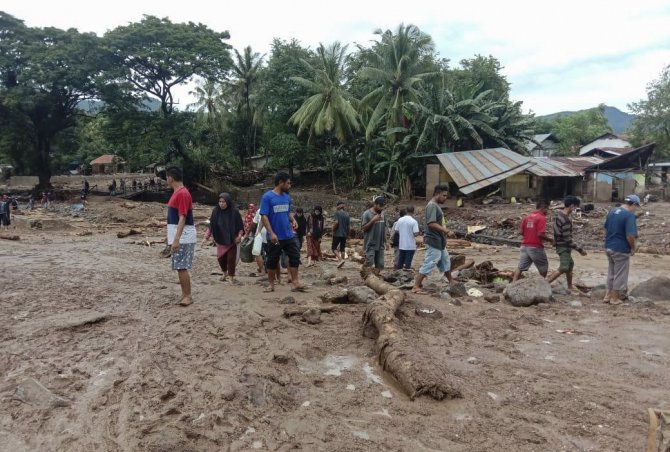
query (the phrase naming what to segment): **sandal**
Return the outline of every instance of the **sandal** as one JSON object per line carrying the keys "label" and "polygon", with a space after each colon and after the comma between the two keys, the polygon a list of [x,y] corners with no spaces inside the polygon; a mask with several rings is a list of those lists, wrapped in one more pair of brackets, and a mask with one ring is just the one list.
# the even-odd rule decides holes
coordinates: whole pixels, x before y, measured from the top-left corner
{"label": "sandal", "polygon": [[307,287],[302,286],[298,286],[298,287],[293,288],[292,287],[291,292],[299,292],[304,293],[308,292],[306,288]]}
{"label": "sandal", "polygon": [[414,288],[410,291],[414,294],[419,295],[429,295],[429,293],[423,289],[420,289]]}

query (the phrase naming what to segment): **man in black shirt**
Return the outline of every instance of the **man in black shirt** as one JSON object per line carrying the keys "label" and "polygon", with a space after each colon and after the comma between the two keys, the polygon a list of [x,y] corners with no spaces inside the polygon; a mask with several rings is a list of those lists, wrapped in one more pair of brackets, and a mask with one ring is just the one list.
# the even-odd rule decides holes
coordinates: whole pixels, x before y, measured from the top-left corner
{"label": "man in black shirt", "polygon": [[297,223],[296,236],[299,243],[299,249],[302,250],[303,243],[307,232],[307,220],[304,214],[303,208],[297,208],[295,218]]}

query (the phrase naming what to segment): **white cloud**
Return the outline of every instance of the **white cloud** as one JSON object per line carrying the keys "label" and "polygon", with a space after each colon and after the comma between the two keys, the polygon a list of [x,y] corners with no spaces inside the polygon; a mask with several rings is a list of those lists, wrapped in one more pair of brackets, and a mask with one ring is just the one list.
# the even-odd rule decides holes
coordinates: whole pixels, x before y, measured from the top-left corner
{"label": "white cloud", "polygon": [[[179,21],[203,22],[215,30],[230,30],[232,44],[238,49],[250,44],[256,51],[268,52],[272,37],[295,38],[314,48],[320,42],[365,43],[374,38],[374,28],[394,28],[400,23],[414,23],[433,36],[440,54],[456,62],[477,53],[496,56],[505,66],[505,73],[513,84],[513,97],[524,101],[524,106],[542,114],[562,110],[588,107],[603,102],[623,109],[627,103],[643,96],[645,85],[659,74],[662,67],[669,62],[670,36],[670,8],[666,0],[647,0],[643,2],[566,0],[550,6],[543,2],[527,0],[508,1],[484,0],[457,3],[422,0],[357,1],[347,0],[331,3],[296,0],[289,2],[266,0],[214,3],[201,1],[179,2],[172,0],[121,0],[114,2],[95,2],[76,0],[53,2],[22,0],[5,9],[31,26],[75,27],[81,30],[102,33],[119,25],[140,20],[144,13]],[[179,94],[184,96],[188,89],[182,89]]]}

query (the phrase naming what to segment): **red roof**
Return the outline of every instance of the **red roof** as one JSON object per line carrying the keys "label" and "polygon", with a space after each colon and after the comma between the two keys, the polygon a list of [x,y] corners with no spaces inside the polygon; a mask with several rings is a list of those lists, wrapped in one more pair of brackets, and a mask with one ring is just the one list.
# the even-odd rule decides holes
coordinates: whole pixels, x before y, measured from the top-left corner
{"label": "red roof", "polygon": [[123,163],[123,160],[119,157],[115,155],[109,154],[104,154],[90,162],[90,165],[102,164]]}

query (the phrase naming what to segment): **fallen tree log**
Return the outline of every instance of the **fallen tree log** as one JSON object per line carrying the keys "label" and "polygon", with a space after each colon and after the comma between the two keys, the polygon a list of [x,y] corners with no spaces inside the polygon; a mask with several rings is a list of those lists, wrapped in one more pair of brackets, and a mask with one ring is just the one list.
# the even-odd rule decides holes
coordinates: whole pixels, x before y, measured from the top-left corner
{"label": "fallen tree log", "polygon": [[0,235],[0,239],[14,241],[18,241],[20,240],[20,236],[16,235],[6,235],[2,234],[4,235]]}
{"label": "fallen tree log", "polygon": [[450,383],[444,370],[434,363],[434,359],[421,352],[422,348],[416,345],[416,341],[411,341],[404,338],[394,314],[405,300],[405,293],[375,276],[367,269],[363,269],[361,273],[366,285],[382,296],[368,306],[363,316],[363,324],[364,330],[374,328],[378,333],[376,340],[376,346],[380,364],[385,371],[389,372],[412,399],[422,395],[427,395],[437,400],[461,397],[461,391]]}

